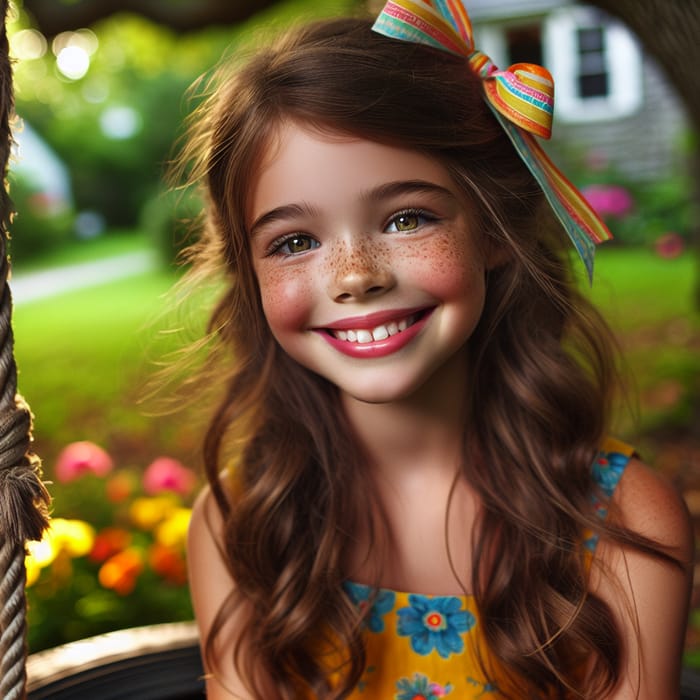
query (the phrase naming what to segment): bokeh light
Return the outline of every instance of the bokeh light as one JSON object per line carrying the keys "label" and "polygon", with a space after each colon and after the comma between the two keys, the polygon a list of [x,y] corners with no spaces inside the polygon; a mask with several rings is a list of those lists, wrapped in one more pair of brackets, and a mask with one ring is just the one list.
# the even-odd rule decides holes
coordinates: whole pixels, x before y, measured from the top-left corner
{"label": "bokeh light", "polygon": [[56,36],[52,43],[52,50],[56,57],[57,67],[61,74],[72,80],[77,80],[85,76],[90,66],[90,58],[97,50],[99,43],[96,35],[90,29],[81,29],[74,32],[64,32]]}
{"label": "bokeh light", "polygon": [[16,59],[23,60],[31,60],[40,58],[44,56],[48,47],[46,39],[42,33],[34,29],[24,29],[11,36],[10,41],[11,53]]}

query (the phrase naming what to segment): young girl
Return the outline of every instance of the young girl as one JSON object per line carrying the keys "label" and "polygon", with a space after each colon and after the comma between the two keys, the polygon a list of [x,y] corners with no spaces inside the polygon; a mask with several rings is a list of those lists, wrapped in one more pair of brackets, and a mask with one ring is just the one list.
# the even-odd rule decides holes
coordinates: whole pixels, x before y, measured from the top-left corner
{"label": "young girl", "polygon": [[[189,556],[192,594],[203,645],[209,698],[279,699],[590,698],[665,700],[677,699],[692,551],[690,527],[681,500],[625,446],[607,437],[616,366],[610,332],[571,278],[568,241],[532,172],[556,174],[531,137],[491,108],[493,68],[478,72],[484,56],[412,39],[431,20],[439,37],[469,39],[463,7],[450,18],[441,2],[388,3],[390,25],[417,8],[408,42],[385,36],[365,20],[333,20],[298,29],[220,80],[219,88],[195,115],[193,136],[181,162],[206,189],[207,224],[193,253],[195,281],[223,270],[227,283],[209,321],[214,347],[209,376],[222,394],[205,439],[205,461],[209,484],[191,518]],[[581,230],[592,236],[597,223],[564,179],[539,180],[582,253]],[[528,66],[524,77],[544,86],[547,74]]]}

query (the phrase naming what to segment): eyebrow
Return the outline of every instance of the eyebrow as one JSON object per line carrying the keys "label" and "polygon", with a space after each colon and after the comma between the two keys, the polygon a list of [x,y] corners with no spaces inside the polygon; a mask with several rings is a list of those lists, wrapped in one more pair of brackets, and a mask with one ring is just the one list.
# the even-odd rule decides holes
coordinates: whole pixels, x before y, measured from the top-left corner
{"label": "eyebrow", "polygon": [[[365,201],[376,202],[402,195],[419,193],[442,196],[456,199],[456,195],[446,187],[424,180],[403,180],[384,183],[361,193],[360,197]],[[258,217],[250,227],[250,237],[258,235],[259,230],[272,223],[299,217],[316,215],[317,209],[308,203],[281,205]]]}
{"label": "eyebrow", "polygon": [[449,197],[456,200],[456,196],[452,191],[447,188],[432,182],[423,180],[402,180],[385,183],[362,193],[362,198],[368,201],[374,202],[393,197],[408,194],[429,194]]}
{"label": "eyebrow", "polygon": [[280,206],[267,212],[254,221],[250,228],[250,234],[252,238],[257,234],[259,229],[277,221],[287,220],[292,218],[315,215],[317,211],[315,207],[305,203],[300,204],[289,204]]}

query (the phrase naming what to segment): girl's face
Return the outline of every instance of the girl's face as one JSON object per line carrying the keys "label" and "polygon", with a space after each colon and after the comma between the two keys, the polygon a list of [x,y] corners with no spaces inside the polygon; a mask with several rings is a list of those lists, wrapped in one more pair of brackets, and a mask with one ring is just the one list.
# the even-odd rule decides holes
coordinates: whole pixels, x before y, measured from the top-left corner
{"label": "girl's face", "polygon": [[[411,396],[437,373],[457,373],[456,367],[465,367],[466,343],[480,317],[484,305],[486,261],[478,233],[472,229],[469,206],[442,165],[421,153],[339,134],[327,133],[289,123],[280,128],[253,183],[247,218],[254,267],[268,324],[281,347],[296,361],[336,384],[350,398],[373,403],[396,401]],[[461,385],[463,371],[453,378]]]}

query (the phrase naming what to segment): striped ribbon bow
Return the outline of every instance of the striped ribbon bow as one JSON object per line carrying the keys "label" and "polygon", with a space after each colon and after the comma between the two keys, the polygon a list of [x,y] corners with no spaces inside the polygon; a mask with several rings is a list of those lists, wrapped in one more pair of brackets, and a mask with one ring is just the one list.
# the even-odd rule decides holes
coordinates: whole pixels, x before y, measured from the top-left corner
{"label": "striped ribbon bow", "polygon": [[428,45],[468,58],[472,70],[482,78],[485,99],[526,165],[540,185],[550,205],[561,222],[585,265],[590,280],[592,280],[595,244],[612,238],[610,231],[577,189],[552,162],[535,139],[534,135],[547,139],[551,136],[553,110],[554,84],[550,74],[544,67],[527,63],[518,63],[503,71],[499,70],[486,55],[475,49],[471,24],[467,11],[460,0],[389,0],[375,22],[372,30],[389,37]]}

